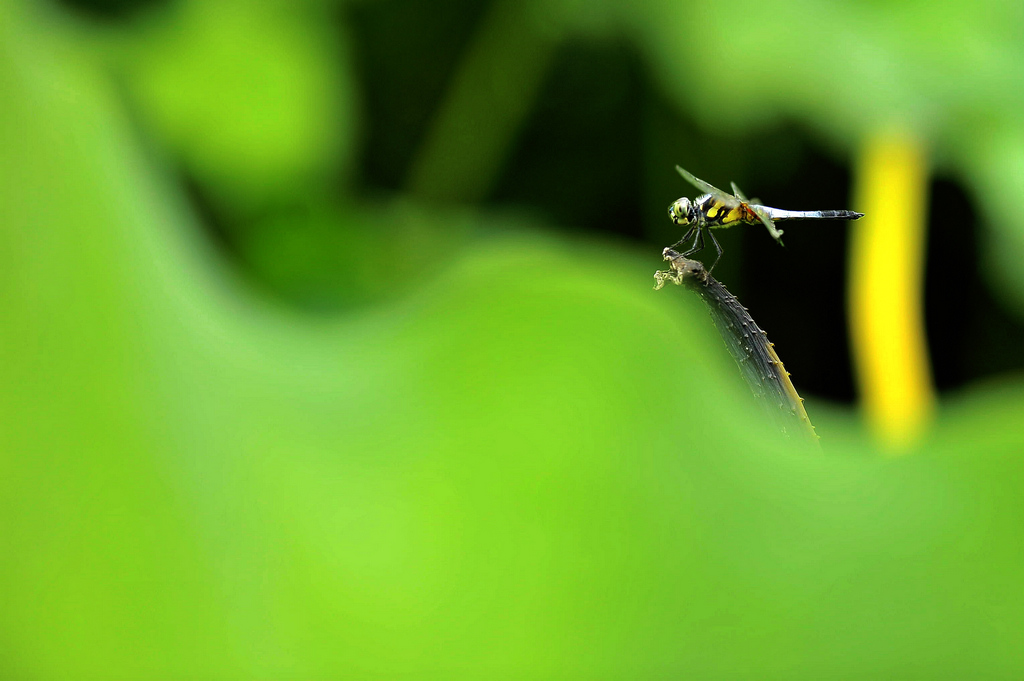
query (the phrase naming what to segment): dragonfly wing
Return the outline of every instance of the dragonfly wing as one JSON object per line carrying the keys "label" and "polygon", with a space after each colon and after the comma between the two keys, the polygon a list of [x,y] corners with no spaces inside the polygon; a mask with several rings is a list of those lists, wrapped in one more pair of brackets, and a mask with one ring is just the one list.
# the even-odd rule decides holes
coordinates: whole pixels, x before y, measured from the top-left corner
{"label": "dragonfly wing", "polygon": [[736,182],[731,182],[731,187],[734,195],[740,199],[743,203],[749,203],[750,201],[741,191],[735,183]]}
{"label": "dragonfly wing", "polygon": [[699,190],[704,193],[709,194],[728,208],[734,208],[740,205],[741,201],[736,197],[727,193],[696,177],[677,165],[676,169],[682,177]]}
{"label": "dragonfly wing", "polygon": [[782,245],[781,237],[784,231],[777,228],[768,212],[762,206],[756,205],[748,205],[748,208],[755,214],[768,230],[771,236]]}

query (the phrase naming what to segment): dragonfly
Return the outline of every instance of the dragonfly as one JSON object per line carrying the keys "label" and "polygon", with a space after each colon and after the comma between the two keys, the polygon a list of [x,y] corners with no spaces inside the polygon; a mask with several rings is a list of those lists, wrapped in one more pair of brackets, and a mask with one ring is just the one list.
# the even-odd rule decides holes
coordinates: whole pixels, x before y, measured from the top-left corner
{"label": "dragonfly", "polygon": [[730,227],[737,224],[763,224],[771,235],[781,246],[783,231],[775,226],[776,221],[796,219],[826,219],[855,220],[863,217],[863,213],[846,210],[794,211],[778,209],[763,205],[756,199],[749,199],[731,182],[732,194],[727,193],[696,177],[677,165],[676,169],[683,178],[703,193],[692,201],[685,197],[678,199],[669,206],[669,217],[676,224],[689,229],[682,238],[669,248],[674,248],[693,238],[693,243],[690,249],[681,255],[688,256],[705,248],[705,234],[709,237],[717,252],[717,257],[707,273],[711,273],[724,251],[710,230]]}

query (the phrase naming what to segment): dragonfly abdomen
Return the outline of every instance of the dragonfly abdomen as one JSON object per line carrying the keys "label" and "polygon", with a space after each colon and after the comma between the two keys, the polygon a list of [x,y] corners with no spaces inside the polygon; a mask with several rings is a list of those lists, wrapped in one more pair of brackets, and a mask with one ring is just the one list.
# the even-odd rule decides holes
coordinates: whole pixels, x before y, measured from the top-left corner
{"label": "dragonfly abdomen", "polygon": [[852,220],[858,219],[864,215],[854,211],[844,210],[793,211],[773,208],[765,206],[763,208],[772,220],[803,219],[829,219]]}

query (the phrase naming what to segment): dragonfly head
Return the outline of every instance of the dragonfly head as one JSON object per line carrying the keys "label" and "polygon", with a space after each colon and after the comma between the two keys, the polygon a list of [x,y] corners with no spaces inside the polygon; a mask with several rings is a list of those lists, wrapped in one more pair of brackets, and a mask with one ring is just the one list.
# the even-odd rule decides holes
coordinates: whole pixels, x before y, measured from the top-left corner
{"label": "dragonfly head", "polygon": [[678,199],[669,206],[668,210],[669,216],[673,223],[680,226],[687,226],[694,222],[695,217],[692,202],[687,198],[683,198]]}

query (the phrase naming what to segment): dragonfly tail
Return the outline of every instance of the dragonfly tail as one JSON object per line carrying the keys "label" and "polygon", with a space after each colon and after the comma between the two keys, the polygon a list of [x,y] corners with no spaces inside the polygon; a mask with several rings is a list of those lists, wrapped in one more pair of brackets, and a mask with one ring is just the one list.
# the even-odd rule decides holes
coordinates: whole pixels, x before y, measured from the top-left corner
{"label": "dragonfly tail", "polygon": [[853,211],[845,210],[796,211],[792,211],[765,207],[767,214],[774,220],[803,219],[822,219],[845,220],[857,220],[865,214]]}

